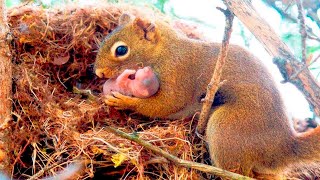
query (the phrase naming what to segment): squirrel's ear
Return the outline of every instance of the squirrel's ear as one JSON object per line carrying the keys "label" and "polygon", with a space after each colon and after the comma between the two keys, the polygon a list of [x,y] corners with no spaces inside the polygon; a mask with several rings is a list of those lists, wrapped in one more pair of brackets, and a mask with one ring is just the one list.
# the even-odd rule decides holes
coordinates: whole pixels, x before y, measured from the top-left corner
{"label": "squirrel's ear", "polygon": [[129,24],[128,23],[132,21],[133,21],[133,16],[129,14],[125,13],[123,13],[119,18],[119,23],[118,21],[119,25]]}
{"label": "squirrel's ear", "polygon": [[144,32],[144,38],[152,42],[157,42],[159,37],[159,33],[157,28],[155,24],[148,21],[144,20],[140,18],[136,18],[134,21],[134,25],[135,25]]}

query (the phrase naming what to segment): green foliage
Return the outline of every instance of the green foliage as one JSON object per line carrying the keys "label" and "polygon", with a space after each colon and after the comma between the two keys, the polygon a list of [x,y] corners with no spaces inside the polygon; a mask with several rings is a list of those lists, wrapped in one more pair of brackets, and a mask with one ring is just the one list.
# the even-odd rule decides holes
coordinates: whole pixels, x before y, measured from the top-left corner
{"label": "green foliage", "polygon": [[250,31],[247,30],[243,24],[239,21],[238,23],[239,29],[239,37],[240,35],[242,39],[244,44],[246,47],[250,47],[250,43],[252,39],[252,35]]}
{"label": "green foliage", "polygon": [[24,2],[28,2],[43,6],[45,8],[50,8],[56,5],[60,5],[65,4],[69,2],[74,2],[78,0],[6,0],[6,5],[7,7],[11,7],[19,4]]}
{"label": "green foliage", "polygon": [[294,53],[294,55],[300,59],[301,59],[302,55],[301,54],[301,38],[300,34],[292,33],[294,32],[288,32],[290,33],[285,33],[282,35],[282,39],[291,49]]}
{"label": "green foliage", "polygon": [[170,1],[168,0],[158,0],[154,2],[154,6],[158,8],[162,13],[165,13],[164,8],[166,3]]}
{"label": "green foliage", "polygon": [[320,52],[320,45],[316,45],[314,46],[308,46],[307,49],[307,54],[313,54],[318,52],[319,54]]}
{"label": "green foliage", "polygon": [[6,6],[9,7],[11,7],[19,4],[22,2],[19,0],[6,0]]}
{"label": "green foliage", "polygon": [[9,7],[13,6],[13,4],[12,0],[6,0],[6,6]]}
{"label": "green foliage", "polygon": [[40,0],[33,0],[35,3],[40,4],[45,8],[50,8],[57,5],[62,5],[70,2],[74,2],[77,0],[51,0],[48,2]]}

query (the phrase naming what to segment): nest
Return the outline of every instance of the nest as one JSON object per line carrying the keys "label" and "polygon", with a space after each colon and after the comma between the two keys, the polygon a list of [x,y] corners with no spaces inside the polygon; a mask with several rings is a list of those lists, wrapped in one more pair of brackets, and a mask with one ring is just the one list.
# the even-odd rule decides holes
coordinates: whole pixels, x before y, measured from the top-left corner
{"label": "nest", "polygon": [[[193,135],[195,123],[192,119],[168,120],[160,120],[143,117],[130,112],[118,111],[106,106],[99,96],[104,80],[98,79],[94,74],[92,69],[100,41],[117,26],[119,16],[124,12],[128,12],[137,16],[151,15],[168,20],[165,16],[154,10],[148,10],[144,7],[133,7],[129,5],[101,4],[83,7],[71,4],[59,9],[45,9],[33,6],[21,6],[10,9],[8,13],[9,23],[13,38],[11,49],[13,56],[13,120],[10,124],[6,142],[9,148],[9,169],[14,179],[35,179],[59,175],[64,178],[79,179],[106,177],[133,179],[188,179],[209,178],[206,174],[193,170],[177,166],[137,144],[108,132],[104,127],[111,126],[129,133],[138,132],[140,137],[180,158],[200,162],[204,162],[204,147]],[[180,22],[174,22],[175,27],[181,30],[188,36],[194,38],[200,37],[195,30],[197,28]],[[67,169],[72,176],[68,175],[60,173]],[[81,166],[76,166],[80,161]],[[90,90],[90,93],[82,90]]]}

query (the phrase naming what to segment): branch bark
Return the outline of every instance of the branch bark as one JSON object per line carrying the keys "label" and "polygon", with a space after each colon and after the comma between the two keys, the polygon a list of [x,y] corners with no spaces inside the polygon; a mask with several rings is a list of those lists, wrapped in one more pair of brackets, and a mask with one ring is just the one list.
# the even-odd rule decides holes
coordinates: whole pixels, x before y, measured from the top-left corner
{"label": "branch bark", "polygon": [[296,0],[296,2],[298,9],[298,16],[300,27],[301,40],[302,50],[302,60],[305,64],[307,59],[306,50],[306,43],[307,35],[305,21],[304,15],[303,11],[304,11],[301,0]]}
{"label": "branch bark", "polygon": [[116,135],[129,140],[133,141],[142,146],[154,152],[154,153],[162,156],[174,163],[180,166],[191,168],[204,172],[216,175],[222,178],[240,180],[238,179],[247,180],[252,180],[254,179],[244,176],[224,170],[216,167],[204,164],[194,162],[185,160],[172,155],[156,146],[152,145],[152,144],[141,139],[136,135],[130,135],[124,132],[114,128],[110,127],[107,126],[106,129],[110,132]]}
{"label": "branch bark", "polygon": [[223,40],[221,46],[218,59],[216,63],[213,75],[207,88],[206,96],[204,100],[204,101],[197,126],[197,130],[198,136],[199,136],[204,133],[208,120],[210,111],[214,98],[215,95],[217,91],[222,84],[222,82],[220,82],[222,72],[226,59],[228,51],[229,41],[231,36],[233,20],[234,16],[229,10],[225,10],[219,9],[225,14],[226,20],[226,25],[225,27]]}
{"label": "branch bark", "polygon": [[[290,51],[288,47],[284,44],[267,22],[262,18],[261,18],[257,12],[250,3],[246,0],[224,0],[227,6],[238,18],[254,35],[261,43],[270,55],[272,55],[274,62],[278,67],[284,79],[284,82],[289,82],[293,84],[302,92],[317,115],[320,116],[320,85],[316,80],[311,74],[308,68],[305,68],[307,65],[298,61]],[[292,77],[297,73],[295,72],[299,72],[296,76]]]}
{"label": "branch bark", "polygon": [[12,75],[12,69],[9,46],[7,42],[7,38],[9,31],[6,8],[5,4],[5,0],[0,0],[0,83],[1,81],[0,90],[0,144],[1,142],[0,151],[0,170],[5,171],[8,164],[6,156],[6,149],[3,143],[5,136],[5,130],[6,124],[11,117],[11,105],[12,105],[11,101]]}

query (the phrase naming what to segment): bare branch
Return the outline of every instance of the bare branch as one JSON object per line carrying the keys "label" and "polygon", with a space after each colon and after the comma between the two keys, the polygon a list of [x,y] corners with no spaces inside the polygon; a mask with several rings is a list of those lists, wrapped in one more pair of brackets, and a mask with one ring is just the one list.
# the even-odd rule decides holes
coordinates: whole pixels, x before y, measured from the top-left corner
{"label": "bare branch", "polygon": [[220,50],[218,59],[216,63],[213,75],[207,88],[206,97],[205,97],[197,127],[197,133],[202,134],[204,133],[208,120],[210,111],[214,98],[215,95],[217,91],[222,84],[220,81],[223,68],[223,67],[225,63],[228,51],[229,42],[231,35],[232,30],[232,26],[234,15],[229,10],[225,10],[219,9],[225,14],[226,20],[226,26],[225,28],[224,35]]}
{"label": "bare branch", "polygon": [[0,124],[2,125],[5,120],[9,118],[11,113],[11,100],[10,102],[11,94],[11,83],[12,85],[11,77],[12,79],[11,60],[9,54],[9,48],[7,42],[7,37],[9,30],[7,23],[7,17],[6,13],[5,2],[4,0],[0,0],[0,79],[1,83],[0,90]]}
{"label": "bare branch", "polygon": [[[11,101],[12,75],[12,68],[10,54],[9,46],[7,42],[7,39],[9,31],[6,8],[4,0],[0,0],[0,80],[1,84],[0,89],[0,131],[1,129],[0,135],[1,143],[3,143],[5,136],[5,130],[7,126],[6,124],[11,118],[11,110],[12,105]],[[5,153],[6,146],[4,144],[0,149],[0,154],[2,154],[0,161],[0,169],[6,171],[6,166],[8,166],[8,159]]]}
{"label": "bare branch", "polygon": [[306,42],[307,34],[306,30],[305,21],[303,10],[303,8],[301,0],[296,0],[297,5],[299,14],[298,17],[298,18],[300,22],[300,30],[301,38],[302,54],[302,60],[305,64],[306,62],[306,58],[307,60],[306,53]]}
{"label": "bare branch", "polygon": [[123,138],[133,141],[157,154],[162,156],[176,164],[184,167],[191,168],[204,172],[216,175],[223,178],[231,179],[235,179],[240,180],[238,179],[246,180],[250,180],[253,178],[251,178],[234,173],[225,170],[212,166],[204,164],[194,162],[185,160],[172,155],[156,146],[152,145],[152,144],[141,139],[136,135],[135,134],[131,135],[117,129],[110,127],[106,127],[107,130],[112,133]]}

